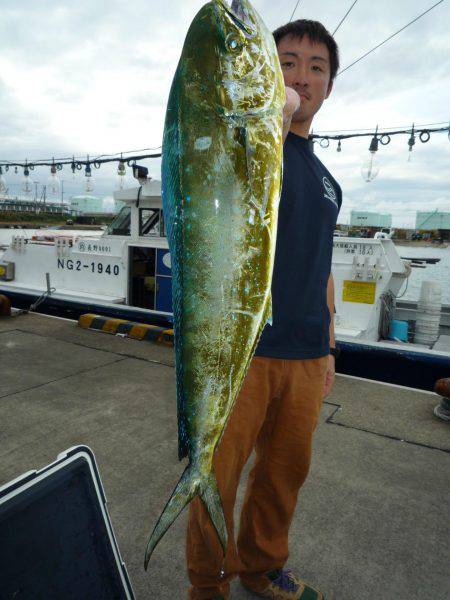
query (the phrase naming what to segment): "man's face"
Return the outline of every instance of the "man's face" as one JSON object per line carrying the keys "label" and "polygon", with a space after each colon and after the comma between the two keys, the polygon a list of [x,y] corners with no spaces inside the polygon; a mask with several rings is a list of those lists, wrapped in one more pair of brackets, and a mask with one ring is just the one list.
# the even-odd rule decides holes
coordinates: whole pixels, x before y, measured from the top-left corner
{"label": "man's face", "polygon": [[284,77],[285,85],[293,88],[301,96],[301,107],[293,116],[293,122],[311,121],[320,108],[324,100],[330,95],[332,88],[332,82],[330,82],[330,62],[328,49],[324,43],[312,43],[306,35],[302,39],[289,35],[282,38],[278,44],[278,52]]}

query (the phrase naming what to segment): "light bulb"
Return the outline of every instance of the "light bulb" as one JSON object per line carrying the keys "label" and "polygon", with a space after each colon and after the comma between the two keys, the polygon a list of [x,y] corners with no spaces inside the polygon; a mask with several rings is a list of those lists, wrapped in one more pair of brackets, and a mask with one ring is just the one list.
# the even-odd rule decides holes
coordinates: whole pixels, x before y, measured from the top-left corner
{"label": "light bulb", "polygon": [[124,161],[120,161],[118,167],[118,172],[117,170],[118,175],[116,180],[116,184],[115,186],[116,190],[123,190],[125,185],[126,177],[126,172],[125,165]]}
{"label": "light bulb", "polygon": [[[72,175],[72,180],[75,180],[75,173],[77,169],[77,164],[75,162],[74,156],[71,163],[71,168],[73,176]],[[81,165],[80,166],[81,168]]]}
{"label": "light bulb", "polygon": [[91,175],[86,175],[85,190],[88,193],[93,191],[94,187],[94,181]]}
{"label": "light bulb", "polygon": [[361,170],[361,174],[363,178],[366,182],[371,182],[377,176],[379,172],[380,166],[379,160],[376,152],[369,152],[369,154],[363,163]]}
{"label": "light bulb", "polygon": [[51,174],[48,179],[47,186],[48,189],[50,193],[54,196],[58,195],[60,190],[60,181],[56,174],[56,168],[52,166],[51,169]]}
{"label": "light bulb", "polygon": [[22,181],[22,191],[26,194],[27,194],[31,193],[32,189],[32,184],[31,179],[29,176],[25,176]]}
{"label": "light bulb", "polygon": [[29,170],[27,166],[25,166],[24,171],[24,176],[22,180],[22,191],[26,194],[28,194],[32,192],[32,183],[31,179],[29,175]]}
{"label": "light bulb", "polygon": [[115,189],[118,190],[123,190],[125,186],[125,177],[123,176],[119,176],[116,178]]}
{"label": "light bulb", "polygon": [[92,178],[91,166],[89,162],[89,158],[88,156],[88,161],[85,168],[85,175],[86,179],[85,184],[85,191],[88,193],[93,191],[94,187],[94,181]]}
{"label": "light bulb", "polygon": [[411,162],[411,159],[413,147],[415,144],[415,134],[414,123],[412,126],[411,135],[408,141],[409,150],[408,155],[408,162]]}

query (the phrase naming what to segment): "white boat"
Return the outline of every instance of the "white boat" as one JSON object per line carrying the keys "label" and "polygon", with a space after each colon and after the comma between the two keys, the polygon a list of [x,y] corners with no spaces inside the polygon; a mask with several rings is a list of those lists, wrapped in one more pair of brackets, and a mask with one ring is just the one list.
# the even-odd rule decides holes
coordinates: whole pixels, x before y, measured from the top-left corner
{"label": "white boat", "polygon": [[13,237],[22,236],[27,240],[35,240],[50,241],[58,237],[85,237],[102,235],[104,230],[103,228],[94,228],[89,230],[70,228],[69,230],[62,227],[54,228],[26,228],[14,226],[15,227],[0,227],[0,247],[3,251],[11,244]]}
{"label": "white boat", "polygon": [[45,294],[45,305],[67,312],[98,311],[102,314],[142,320],[160,320],[167,321],[171,319],[171,282],[170,259],[167,240],[164,236],[160,181],[146,180],[140,187],[115,193],[115,198],[126,203],[109,227],[104,232],[95,234],[60,232],[54,235],[37,236],[22,233],[12,236],[9,245],[0,250],[0,292],[10,297],[15,305],[27,307]]}
{"label": "white boat", "polygon": [[[135,321],[168,324],[172,322],[171,265],[167,239],[165,235],[160,181],[146,179],[138,187],[115,192],[114,197],[126,204],[105,232],[95,235],[83,233],[56,235],[51,240],[34,236],[14,235],[9,245],[0,250],[0,293],[10,297],[14,306],[26,308],[39,301],[41,311],[74,317],[87,312]],[[333,265],[336,305],[336,338],[344,354],[339,364],[348,373],[420,387],[430,387],[438,377],[447,376],[450,370],[450,307],[443,307],[440,338],[435,348],[427,348],[405,341],[380,339],[388,336],[389,324],[395,317],[414,323],[416,312],[414,303],[403,302],[397,306],[396,299],[411,271],[410,262],[401,259],[391,239],[376,239],[335,237],[334,242]],[[413,360],[416,369],[410,369]]]}

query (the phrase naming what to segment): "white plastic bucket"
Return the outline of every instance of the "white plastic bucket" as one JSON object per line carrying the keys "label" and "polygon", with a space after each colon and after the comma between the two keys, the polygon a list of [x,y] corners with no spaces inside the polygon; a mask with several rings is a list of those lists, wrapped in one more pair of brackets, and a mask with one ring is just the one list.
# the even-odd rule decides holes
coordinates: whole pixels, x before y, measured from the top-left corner
{"label": "white plastic bucket", "polygon": [[439,330],[441,313],[442,291],[440,282],[426,280],[422,282],[420,297],[417,307],[417,313],[415,331],[414,342],[418,344],[423,344],[431,347],[437,340],[439,336]]}
{"label": "white plastic bucket", "polygon": [[441,305],[442,297],[442,291],[441,284],[436,281],[426,280],[422,282],[419,302],[424,302],[428,304],[437,304]]}

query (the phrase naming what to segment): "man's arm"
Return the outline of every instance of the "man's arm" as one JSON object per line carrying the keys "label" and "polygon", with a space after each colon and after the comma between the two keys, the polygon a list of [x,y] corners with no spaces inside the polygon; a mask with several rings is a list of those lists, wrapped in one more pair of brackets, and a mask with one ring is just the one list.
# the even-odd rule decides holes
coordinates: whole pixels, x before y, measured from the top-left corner
{"label": "man's arm", "polygon": [[[334,321],[334,282],[332,274],[330,274],[327,286],[327,304],[329,309],[330,317],[329,335],[330,339],[330,347],[335,348]],[[328,396],[333,386],[335,375],[335,358],[331,353],[328,357],[328,365],[325,382],[324,397]]]}
{"label": "man's arm", "polygon": [[329,327],[330,345],[331,348],[335,348],[334,322],[335,305],[334,302],[334,283],[333,276],[331,273],[328,280],[327,289],[327,304],[329,309],[330,315],[330,325]]}

